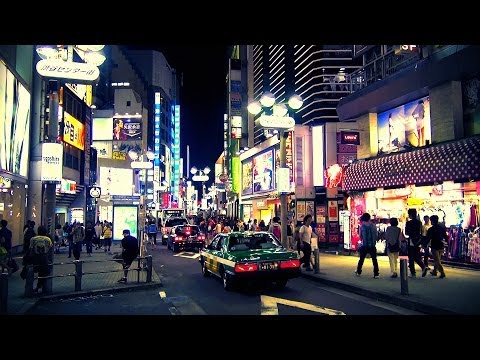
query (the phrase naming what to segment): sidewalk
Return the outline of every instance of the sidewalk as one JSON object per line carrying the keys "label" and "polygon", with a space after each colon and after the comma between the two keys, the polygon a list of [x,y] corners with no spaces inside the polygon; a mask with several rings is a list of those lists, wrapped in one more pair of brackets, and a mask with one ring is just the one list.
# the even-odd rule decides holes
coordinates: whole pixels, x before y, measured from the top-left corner
{"label": "sidewalk", "polygon": [[[52,279],[52,294],[46,295],[38,294],[31,298],[24,297],[25,281],[20,276],[22,257],[16,257],[16,260],[20,267],[19,271],[11,275],[8,279],[8,289],[7,314],[18,315],[24,314],[28,309],[36,304],[42,298],[47,299],[83,295],[96,294],[104,292],[127,291],[134,289],[161,286],[161,281],[154,269],[152,272],[152,283],[145,283],[146,271],[142,271],[130,270],[128,274],[128,282],[125,284],[117,282],[123,275],[122,265],[114,261],[102,261],[107,260],[111,260],[113,256],[106,253],[102,250],[93,250],[92,256],[88,257],[84,249],[81,254],[80,260],[83,260],[83,271],[81,291],[75,293],[75,277],[71,276],[57,277]],[[68,248],[61,248],[60,254],[54,254],[54,264],[62,263],[62,265],[54,265],[54,275],[66,275],[75,273],[75,266],[73,262],[74,258],[68,258]],[[115,244],[110,248],[113,254],[122,252],[119,244]],[[137,268],[137,261],[132,262],[132,268]],[[141,282],[137,283],[137,273]]]}
{"label": "sidewalk", "polygon": [[[391,278],[388,256],[378,256],[380,274],[379,279],[373,279],[373,266],[370,258],[366,258],[362,270],[361,277],[354,275],[359,257],[354,253],[350,255],[339,255],[320,252],[320,269],[319,274],[302,270],[302,276],[325,284],[396,305],[429,314],[480,314],[480,271],[476,270],[456,268],[445,266],[446,279],[431,276],[428,272],[426,277],[422,279],[420,268],[416,265],[416,278],[408,278],[409,295],[401,295],[400,278]],[[428,265],[433,269],[433,263]]]}

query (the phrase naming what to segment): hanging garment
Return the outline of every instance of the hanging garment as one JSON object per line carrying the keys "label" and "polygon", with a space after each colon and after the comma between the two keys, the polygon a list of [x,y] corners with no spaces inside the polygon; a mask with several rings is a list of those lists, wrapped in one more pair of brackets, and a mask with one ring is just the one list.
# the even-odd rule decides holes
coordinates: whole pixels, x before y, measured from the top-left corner
{"label": "hanging garment", "polygon": [[471,205],[470,210],[470,223],[469,225],[473,227],[476,227],[478,223],[477,220],[477,212],[476,205]]}

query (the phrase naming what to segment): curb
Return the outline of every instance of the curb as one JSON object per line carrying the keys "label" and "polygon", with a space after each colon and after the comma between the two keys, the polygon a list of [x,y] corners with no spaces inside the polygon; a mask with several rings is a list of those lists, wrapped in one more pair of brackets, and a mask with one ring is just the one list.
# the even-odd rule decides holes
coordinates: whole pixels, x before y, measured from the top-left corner
{"label": "curb", "polygon": [[121,287],[115,287],[99,289],[90,290],[50,295],[41,296],[30,308],[32,308],[40,302],[55,300],[72,298],[81,296],[85,296],[98,295],[107,293],[124,292],[131,291],[140,290],[158,287],[162,287],[163,285],[161,281],[156,282],[146,283],[142,284],[128,285]]}
{"label": "curb", "polygon": [[401,298],[394,296],[369,290],[356,286],[336,281],[319,278],[318,276],[302,273],[301,276],[310,280],[322,283],[329,286],[337,288],[363,296],[398,306],[430,315],[461,315],[453,311],[428,305],[418,302]]}

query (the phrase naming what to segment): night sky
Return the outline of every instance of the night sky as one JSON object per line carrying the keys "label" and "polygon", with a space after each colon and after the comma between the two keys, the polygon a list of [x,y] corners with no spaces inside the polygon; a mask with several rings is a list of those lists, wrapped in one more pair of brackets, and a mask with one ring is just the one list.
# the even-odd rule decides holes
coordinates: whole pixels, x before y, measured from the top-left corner
{"label": "night sky", "polygon": [[176,69],[178,73],[183,73],[183,85],[180,90],[181,118],[181,156],[184,160],[184,168],[186,169],[187,154],[186,149],[188,144],[190,148],[190,167],[195,166],[200,169],[208,166],[212,171],[209,184],[213,181],[214,164],[223,150],[223,119],[226,107],[227,46],[217,45],[197,45],[159,46],[154,49],[162,52],[171,66]]}

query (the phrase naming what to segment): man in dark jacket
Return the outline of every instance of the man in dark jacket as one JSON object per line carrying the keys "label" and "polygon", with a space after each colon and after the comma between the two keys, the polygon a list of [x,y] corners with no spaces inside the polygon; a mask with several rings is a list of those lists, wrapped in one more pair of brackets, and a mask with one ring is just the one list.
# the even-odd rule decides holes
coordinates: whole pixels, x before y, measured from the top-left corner
{"label": "man in dark jacket", "polygon": [[432,225],[427,231],[427,236],[426,234],[427,241],[430,241],[434,259],[435,264],[434,269],[431,273],[431,275],[436,276],[437,274],[437,269],[440,273],[440,278],[446,278],[445,273],[443,267],[441,263],[441,257],[444,251],[444,245],[443,241],[448,240],[448,236],[446,230],[442,226],[438,224],[439,219],[437,215],[433,215],[429,218]]}
{"label": "man in dark jacket", "polygon": [[139,252],[138,242],[137,238],[130,235],[130,229],[126,229],[122,231],[124,237],[121,242],[122,248],[122,254],[123,264],[124,276],[117,282],[126,283],[127,281],[127,277],[129,268],[134,259],[136,258]]}
{"label": "man in dark jacket", "polygon": [[417,213],[416,209],[408,209],[409,222],[408,220],[405,227],[405,233],[408,237],[408,255],[409,261],[410,277],[416,277],[415,266],[415,262],[421,267],[422,271],[422,277],[426,277],[425,276],[428,270],[422,260],[420,251],[421,239],[421,233],[422,225],[421,221],[417,217]]}

